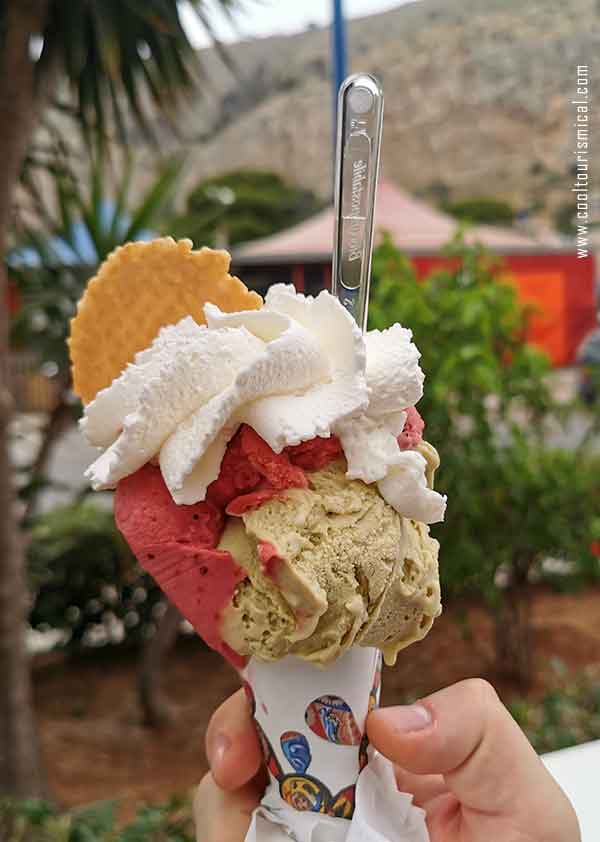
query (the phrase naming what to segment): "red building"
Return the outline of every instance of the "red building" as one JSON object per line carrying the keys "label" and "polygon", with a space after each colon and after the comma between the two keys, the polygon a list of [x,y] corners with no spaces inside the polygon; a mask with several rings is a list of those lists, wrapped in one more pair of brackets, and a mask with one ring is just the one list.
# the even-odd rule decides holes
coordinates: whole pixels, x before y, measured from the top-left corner
{"label": "red building", "polygon": [[[549,232],[543,239],[534,239],[519,231],[491,226],[476,226],[469,229],[466,240],[481,242],[505,260],[508,277],[516,284],[521,300],[534,305],[536,309],[530,328],[530,341],[547,351],[556,366],[572,364],[578,344],[596,324],[594,257],[579,259],[574,249],[565,248],[560,239]],[[330,207],[299,224],[278,234],[240,246],[233,252],[234,271],[254,288],[262,292],[271,284],[278,281],[293,282],[298,290],[313,294],[330,286],[334,212]],[[433,267],[448,262],[439,252],[456,232],[458,222],[383,180],[378,190],[376,224],[377,230],[389,232],[395,245],[411,257],[420,276],[425,276]]]}

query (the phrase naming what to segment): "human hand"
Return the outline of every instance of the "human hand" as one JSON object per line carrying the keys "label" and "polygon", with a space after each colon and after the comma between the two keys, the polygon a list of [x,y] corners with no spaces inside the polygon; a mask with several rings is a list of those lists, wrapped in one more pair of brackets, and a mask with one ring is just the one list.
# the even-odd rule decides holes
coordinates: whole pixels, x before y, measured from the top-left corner
{"label": "human hand", "polygon": [[194,820],[198,842],[243,842],[249,826],[253,809],[258,805],[268,781],[267,770],[261,767],[262,756],[255,730],[251,718],[247,700],[243,690],[239,690],[222,704],[212,716],[206,734],[206,753],[211,769],[203,778],[194,797]]}
{"label": "human hand", "polygon": [[[578,842],[580,835],[573,808],[498,698],[492,687],[484,681],[469,679],[433,694],[412,706],[384,708],[373,711],[366,724],[372,745],[395,764],[399,789],[414,794],[416,803],[426,810],[431,842]],[[242,842],[247,831],[252,810],[258,804],[267,778],[259,773],[261,755],[245,698],[241,690],[224,703],[214,714],[207,732],[207,754],[212,768],[197,790],[194,811],[199,842]]]}
{"label": "human hand", "polygon": [[376,749],[394,763],[399,790],[413,794],[415,803],[425,809],[431,842],[562,842],[579,842],[580,834],[576,815],[569,800],[544,766],[521,730],[501,702],[491,685],[479,678],[460,682],[431,695],[412,706],[383,708],[373,711],[366,724],[369,738]]}

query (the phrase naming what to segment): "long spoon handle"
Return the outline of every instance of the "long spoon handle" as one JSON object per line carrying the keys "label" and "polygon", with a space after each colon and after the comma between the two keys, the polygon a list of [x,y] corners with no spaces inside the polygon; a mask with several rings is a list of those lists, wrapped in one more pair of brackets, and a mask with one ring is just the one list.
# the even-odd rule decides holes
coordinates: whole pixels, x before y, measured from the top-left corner
{"label": "long spoon handle", "polygon": [[379,82],[371,75],[357,74],[347,78],[339,90],[334,198],[335,202],[335,228],[332,275],[332,291],[353,316],[361,329],[365,331],[367,325],[375,204],[383,121],[383,93]]}

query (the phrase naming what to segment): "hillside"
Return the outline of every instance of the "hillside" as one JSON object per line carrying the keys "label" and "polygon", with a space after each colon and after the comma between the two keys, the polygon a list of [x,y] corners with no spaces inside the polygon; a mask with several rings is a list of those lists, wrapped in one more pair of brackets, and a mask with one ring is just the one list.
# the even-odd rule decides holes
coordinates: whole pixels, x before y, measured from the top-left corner
{"label": "hillside", "polygon": [[[528,4],[515,0],[427,0],[349,23],[348,38],[352,69],[374,72],[384,83],[386,98],[383,168],[387,177],[433,201],[448,194],[454,199],[483,194],[505,198],[519,208],[537,208],[545,215],[570,197],[573,138],[573,99],[577,64],[590,65],[591,87],[600,86],[600,65],[592,60],[600,48],[600,4],[595,0],[544,0]],[[331,179],[331,94],[329,78],[329,30],[310,30],[300,35],[268,38],[234,45],[230,52],[239,72],[237,80],[211,49],[200,55],[210,79],[210,91],[182,113],[178,124],[190,155],[186,184],[192,185],[205,176],[239,166],[269,167],[326,197]],[[600,171],[600,145],[592,152],[591,171]]]}
{"label": "hillside", "polygon": [[[594,59],[600,50],[600,0],[477,0],[422,0],[387,12],[348,22],[350,70],[372,72],[382,80],[386,96],[382,169],[385,177],[434,204],[485,195],[508,201],[519,211],[528,210],[545,225],[553,221],[557,210],[571,200],[574,171],[576,66],[588,64],[591,94],[600,89],[600,64]],[[177,134],[170,130],[164,117],[157,117],[154,124],[161,154],[186,151],[186,165],[179,202],[203,179],[240,167],[269,169],[329,200],[332,176],[332,115],[329,29],[312,28],[302,34],[243,41],[227,48],[233,73],[214,48],[199,51],[202,73],[197,93],[174,112]],[[131,144],[138,161],[133,191],[138,194],[151,180],[157,149],[140,129],[131,124]],[[600,221],[600,187],[594,191],[594,173],[600,172],[600,144],[592,143],[590,151],[591,197]],[[51,120],[76,149],[80,142],[69,119],[53,111]],[[46,195],[49,180],[40,174],[38,187]]]}

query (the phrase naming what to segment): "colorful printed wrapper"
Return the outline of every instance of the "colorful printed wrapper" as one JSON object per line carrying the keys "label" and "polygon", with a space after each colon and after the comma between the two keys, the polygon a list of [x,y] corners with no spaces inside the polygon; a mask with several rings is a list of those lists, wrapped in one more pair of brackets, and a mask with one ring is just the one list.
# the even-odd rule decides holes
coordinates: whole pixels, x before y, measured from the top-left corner
{"label": "colorful printed wrapper", "polygon": [[377,649],[355,647],[325,670],[292,656],[271,664],[251,658],[243,674],[245,691],[250,702],[270,781],[260,806],[254,813],[245,842],[289,842],[290,837],[299,842],[428,842],[424,811],[414,806],[410,795],[398,792],[391,763],[369,747],[365,727],[367,713],[379,703],[381,676],[381,655]]}

